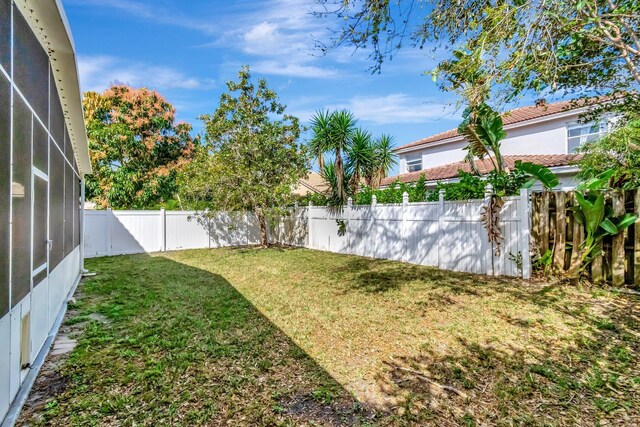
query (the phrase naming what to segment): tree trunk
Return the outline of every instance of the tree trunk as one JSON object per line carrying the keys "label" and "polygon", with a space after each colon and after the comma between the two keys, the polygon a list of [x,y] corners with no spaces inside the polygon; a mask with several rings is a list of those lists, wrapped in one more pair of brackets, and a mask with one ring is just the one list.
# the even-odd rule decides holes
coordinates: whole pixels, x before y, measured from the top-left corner
{"label": "tree trunk", "polygon": [[344,176],[342,159],[340,149],[336,148],[335,172],[336,178],[338,197],[341,202],[344,202]]}
{"label": "tree trunk", "polygon": [[261,208],[256,208],[255,211],[256,214],[259,222],[260,227],[261,239],[261,246],[265,246],[264,247],[268,246],[268,245],[267,222],[263,211]]}

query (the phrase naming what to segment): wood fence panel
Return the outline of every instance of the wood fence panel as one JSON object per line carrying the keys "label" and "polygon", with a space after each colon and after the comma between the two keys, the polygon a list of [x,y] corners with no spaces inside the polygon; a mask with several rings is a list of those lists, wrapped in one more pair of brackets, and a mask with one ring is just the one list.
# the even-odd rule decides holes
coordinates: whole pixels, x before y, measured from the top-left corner
{"label": "wood fence panel", "polygon": [[[625,268],[625,250],[624,246],[626,230],[623,232],[613,237],[612,242],[612,260],[611,264],[612,276],[612,281],[614,285],[619,286],[624,284]],[[624,192],[617,191],[612,193],[612,205],[615,216],[621,216],[625,214],[625,207]]]}
{"label": "wood fence panel", "polygon": [[632,239],[634,243],[634,282],[636,285],[640,285],[640,189],[635,190],[634,207],[636,213],[639,217],[636,221],[634,225],[634,239]]}
{"label": "wood fence panel", "polygon": [[564,271],[564,265],[566,245],[566,201],[564,192],[556,192],[555,197],[556,208],[555,225],[554,252],[554,270]]}
{"label": "wood fence panel", "polygon": [[[571,210],[577,203],[574,192],[543,192],[532,194],[532,235],[541,257],[549,250],[553,252],[552,267],[554,271],[564,273],[570,276],[577,272],[583,253],[581,246],[585,238],[583,225],[576,221]],[[591,264],[589,272],[594,283],[606,281],[615,285],[634,284],[640,287],[640,218],[634,225],[613,238],[609,236],[604,239],[602,255],[597,256]],[[614,212],[614,216],[623,216],[626,212],[640,214],[640,188],[625,197],[625,192],[618,191],[607,194],[606,203]]]}

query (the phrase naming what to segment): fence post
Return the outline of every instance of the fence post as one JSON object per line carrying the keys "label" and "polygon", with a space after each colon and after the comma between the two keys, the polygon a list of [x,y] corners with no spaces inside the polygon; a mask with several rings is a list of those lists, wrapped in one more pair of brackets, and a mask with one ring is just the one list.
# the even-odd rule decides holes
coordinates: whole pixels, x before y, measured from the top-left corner
{"label": "fence post", "polygon": [[445,268],[442,264],[442,242],[444,234],[444,202],[445,190],[440,188],[439,193],[439,199],[438,222],[438,246],[437,250],[438,256],[438,268]]}
{"label": "fence post", "polygon": [[522,260],[522,277],[525,279],[531,279],[531,266],[530,247],[531,243],[530,236],[530,219],[531,217],[529,201],[529,193],[528,189],[524,188],[520,191],[519,209],[520,225],[520,232],[522,248],[521,252]]}
{"label": "fence post", "polygon": [[165,252],[166,250],[166,212],[165,208],[161,208],[160,211],[160,221],[161,243],[161,252]]}
{"label": "fence post", "polygon": [[312,248],[312,217],[311,213],[313,205],[313,202],[310,200],[308,204],[307,211],[307,222],[308,226],[307,235],[308,233],[307,240],[307,248]]}
{"label": "fence post", "polygon": [[351,254],[352,252],[351,241],[351,226],[350,222],[352,211],[353,200],[350,196],[347,201],[346,218],[346,227],[345,231],[347,238],[347,253]]}
{"label": "fence post", "polygon": [[112,219],[113,215],[111,207],[107,207],[107,215],[106,213],[107,223],[105,228],[106,238],[106,244],[107,256],[111,256],[112,254]]}
{"label": "fence post", "polygon": [[[376,211],[377,201],[377,197],[375,194],[372,196],[371,207],[371,219],[370,217],[371,225],[370,230],[376,230]],[[374,243],[373,247],[372,254],[368,254],[365,249],[364,255],[368,256],[377,257],[378,253],[377,247],[378,239],[374,239],[373,242]]]}
{"label": "fence post", "polygon": [[[487,240],[485,241],[487,242],[485,254],[486,270],[486,275],[495,275],[494,262],[494,257],[493,242],[489,242],[488,233],[485,231],[484,235]],[[491,183],[487,183],[485,187],[484,198],[484,204],[486,210],[490,208],[491,201],[493,194],[493,187]]]}
{"label": "fence post", "polygon": [[[626,238],[627,230],[625,230],[612,238],[612,263],[611,267],[612,275],[612,282],[614,286],[620,286],[624,284],[625,278],[625,248],[624,246]],[[612,207],[616,216],[621,216],[625,214],[625,195],[623,191],[618,190],[612,192]]]}
{"label": "fence post", "polygon": [[407,224],[408,224],[407,216],[408,216],[409,195],[406,191],[403,193],[402,210],[402,227],[401,231],[402,241],[403,246],[402,261],[406,262],[408,259],[408,253],[409,243],[408,245],[409,236]]}

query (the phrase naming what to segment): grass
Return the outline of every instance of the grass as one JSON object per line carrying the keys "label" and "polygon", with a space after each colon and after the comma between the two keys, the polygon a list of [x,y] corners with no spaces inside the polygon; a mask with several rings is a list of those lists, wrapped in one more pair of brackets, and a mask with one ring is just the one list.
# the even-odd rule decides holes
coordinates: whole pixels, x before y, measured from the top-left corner
{"label": "grass", "polygon": [[[95,259],[86,264],[99,275],[86,281],[68,323],[84,328],[78,346],[60,369],[67,387],[48,400],[37,416],[32,413],[23,423],[66,425],[567,425],[640,425],[639,300],[633,296],[543,283],[529,283],[513,279],[476,276],[393,262],[298,249],[273,248],[200,250]],[[455,388],[459,394],[446,391],[442,386]],[[108,321],[91,321],[101,315]]]}

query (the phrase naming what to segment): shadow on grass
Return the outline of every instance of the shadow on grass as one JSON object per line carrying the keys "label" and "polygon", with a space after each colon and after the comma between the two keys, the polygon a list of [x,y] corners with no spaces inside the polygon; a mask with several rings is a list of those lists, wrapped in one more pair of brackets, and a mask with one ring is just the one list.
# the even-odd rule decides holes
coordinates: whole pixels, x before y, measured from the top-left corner
{"label": "shadow on grass", "polygon": [[[454,355],[428,349],[413,357],[399,357],[390,360],[386,372],[378,375],[377,382],[403,405],[405,418],[417,423],[427,423],[435,419],[455,419],[461,425],[640,425],[640,409],[637,404],[640,399],[640,320],[637,315],[640,300],[624,297],[599,309],[597,316],[578,302],[568,303],[558,308],[587,325],[587,330],[563,339],[556,338],[552,330],[545,336],[532,336],[526,348],[500,343],[494,345],[483,345],[464,339],[458,339],[461,350]],[[523,335],[532,328],[545,326],[511,318],[508,322],[522,329]]]}
{"label": "shadow on grass", "polygon": [[[503,313],[494,314],[529,337],[527,348],[516,347],[505,342],[496,342],[494,347],[463,339],[458,341],[460,352],[425,349],[419,356],[390,358],[387,370],[376,377],[378,384],[399,407],[405,421],[420,424],[438,424],[448,418],[455,425],[523,425],[598,425],[606,421],[626,425],[640,425],[640,330],[640,298],[628,295],[599,298],[605,291],[594,289],[590,293],[556,283],[543,285],[506,277],[479,276],[389,261],[354,257],[337,273],[348,278],[345,292],[385,293],[423,285],[437,291],[429,293],[428,301],[421,301],[426,311],[457,303],[453,295],[491,297],[499,294],[518,304],[532,305],[564,315],[575,332],[563,337],[556,325],[548,324],[541,318],[529,319]],[[450,387],[462,393],[451,392]]]}
{"label": "shadow on grass", "polygon": [[[84,297],[75,307],[79,316],[86,318],[91,312],[104,316],[109,322],[89,322],[74,352],[60,370],[68,384],[61,393],[51,398],[43,410],[46,423],[56,425],[114,424],[119,425],[265,425],[292,423],[348,426],[371,422],[376,414],[359,403],[336,381],[286,335],[266,318],[223,277],[158,256],[136,255],[87,260],[87,266],[98,275],[85,281],[81,288]],[[27,425],[35,420],[20,420]]]}

